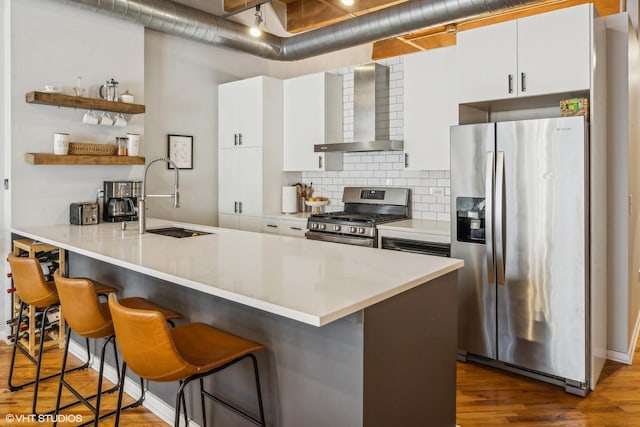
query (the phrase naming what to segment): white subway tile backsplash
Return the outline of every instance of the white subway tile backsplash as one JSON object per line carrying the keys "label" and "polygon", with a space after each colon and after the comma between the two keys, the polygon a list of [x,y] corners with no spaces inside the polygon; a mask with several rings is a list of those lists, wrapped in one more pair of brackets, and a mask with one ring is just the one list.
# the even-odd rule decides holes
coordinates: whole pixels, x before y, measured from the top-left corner
{"label": "white subway tile backsplash", "polygon": [[[411,189],[411,207],[412,217],[417,219],[450,221],[450,174],[449,170],[417,171],[407,171],[404,167],[404,155],[403,151],[380,153],[345,153],[343,161],[344,167],[342,172],[302,172],[303,182],[313,182],[316,195],[322,195],[330,198],[330,207],[339,208],[343,206],[341,199],[344,186],[367,186],[365,185],[407,187]],[[389,67],[390,89],[389,103],[385,110],[389,112],[389,136],[394,139],[404,139],[404,65],[402,57],[383,59],[380,63]],[[353,67],[343,67],[331,72],[342,75],[343,81],[343,134],[345,142],[352,142],[354,129],[353,112],[354,90]]]}
{"label": "white subway tile backsplash", "polygon": [[398,88],[391,89],[389,90],[390,100],[394,98],[395,96],[396,100],[398,96],[402,96],[404,93],[404,88],[402,87],[396,87]]}

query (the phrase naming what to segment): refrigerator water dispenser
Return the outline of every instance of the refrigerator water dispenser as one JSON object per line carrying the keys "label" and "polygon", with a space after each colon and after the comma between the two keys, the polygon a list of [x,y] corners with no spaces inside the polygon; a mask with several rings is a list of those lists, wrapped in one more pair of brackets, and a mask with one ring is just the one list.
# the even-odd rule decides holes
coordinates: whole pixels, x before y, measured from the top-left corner
{"label": "refrigerator water dispenser", "polygon": [[484,244],[485,242],[485,198],[461,197],[456,197],[457,235],[457,241]]}

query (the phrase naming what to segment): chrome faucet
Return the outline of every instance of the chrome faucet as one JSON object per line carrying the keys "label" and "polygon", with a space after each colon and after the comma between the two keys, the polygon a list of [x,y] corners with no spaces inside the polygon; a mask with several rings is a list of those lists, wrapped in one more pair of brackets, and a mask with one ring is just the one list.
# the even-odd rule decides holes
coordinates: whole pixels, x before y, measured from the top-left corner
{"label": "chrome faucet", "polygon": [[[142,189],[141,196],[138,200],[139,231],[139,234],[144,234],[146,231],[146,222],[145,199],[149,197],[167,197],[175,199],[174,200],[173,208],[179,208],[179,194],[178,190],[179,186],[179,174],[177,165],[170,158],[156,158],[149,163],[146,167],[142,184]],[[175,173],[175,177],[174,190],[173,194],[160,194],[156,195],[150,194],[146,194],[147,173],[151,165],[159,161],[163,161],[173,166]]]}

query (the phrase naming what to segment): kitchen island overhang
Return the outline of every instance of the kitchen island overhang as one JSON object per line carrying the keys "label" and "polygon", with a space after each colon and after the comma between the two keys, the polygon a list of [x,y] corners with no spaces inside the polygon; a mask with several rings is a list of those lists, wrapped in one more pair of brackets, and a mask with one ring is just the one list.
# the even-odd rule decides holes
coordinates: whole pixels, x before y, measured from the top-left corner
{"label": "kitchen island overhang", "polygon": [[[264,343],[269,349],[261,364],[267,365],[266,406],[270,424],[286,426],[309,425],[389,425],[403,420],[418,425],[455,426],[456,271],[463,263],[457,260],[402,253],[186,224],[179,225],[211,232],[207,235],[181,239],[123,230],[117,224],[81,227],[67,225],[15,227],[13,233],[59,246],[71,252],[70,273],[77,276],[101,272],[105,277],[124,277],[122,295],[134,291],[143,296],[154,296],[162,286],[150,283],[154,277],[164,284],[165,299],[180,301],[191,320],[204,321]],[[168,221],[151,220],[149,228],[174,225]],[[155,393],[164,399],[165,391],[156,385]],[[238,387],[230,380],[221,384],[232,389]]]}

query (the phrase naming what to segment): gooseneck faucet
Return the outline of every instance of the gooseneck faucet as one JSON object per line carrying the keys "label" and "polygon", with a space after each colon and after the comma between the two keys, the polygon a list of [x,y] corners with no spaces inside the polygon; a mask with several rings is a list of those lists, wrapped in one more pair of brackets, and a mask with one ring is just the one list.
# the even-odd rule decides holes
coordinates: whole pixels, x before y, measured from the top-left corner
{"label": "gooseneck faucet", "polygon": [[[179,186],[179,175],[178,168],[174,161],[168,158],[156,158],[149,163],[146,167],[142,184],[142,189],[141,196],[138,200],[139,231],[139,234],[144,234],[146,231],[146,222],[145,199],[151,197],[166,197],[175,199],[174,200],[173,208],[179,208],[179,194],[178,190]],[[173,166],[175,173],[175,177],[174,190],[173,194],[146,194],[147,173],[151,165],[157,162],[163,161]]]}

